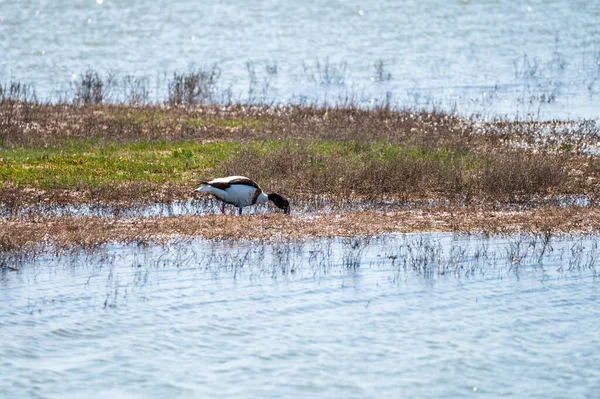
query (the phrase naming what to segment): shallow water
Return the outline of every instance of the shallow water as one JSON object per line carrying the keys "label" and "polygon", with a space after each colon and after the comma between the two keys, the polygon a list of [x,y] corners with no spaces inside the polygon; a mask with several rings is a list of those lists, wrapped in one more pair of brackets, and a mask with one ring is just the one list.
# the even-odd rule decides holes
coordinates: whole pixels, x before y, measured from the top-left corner
{"label": "shallow water", "polygon": [[[207,196],[197,199],[167,203],[142,203],[130,205],[85,204],[17,206],[13,207],[0,205],[0,217],[12,218],[35,217],[60,217],[64,216],[75,217],[99,217],[103,218],[118,217],[124,218],[131,217],[166,217],[190,215],[195,216],[221,214],[222,202]],[[349,200],[345,201],[337,199],[332,200],[320,198],[313,200],[293,200],[290,212],[295,215],[309,215],[317,213],[346,212],[368,210],[388,211],[442,205],[446,202],[433,200],[411,201],[383,200]],[[273,213],[281,213],[281,210],[270,204],[258,204],[243,208],[243,215],[249,215]],[[572,200],[567,198],[564,202],[565,206],[572,205],[586,206],[590,201],[586,198],[577,198]],[[235,207],[227,204],[224,209],[225,214],[236,215],[239,210]]]}
{"label": "shallow water", "polygon": [[217,397],[476,397],[598,397],[600,393],[600,338],[596,332],[600,311],[598,305],[597,237],[579,236],[555,237],[545,244],[544,237],[520,236],[493,238],[439,234],[384,236],[378,239],[343,239],[273,244],[175,241],[165,246],[112,246],[93,254],[48,255],[22,266],[19,271],[0,273],[0,326],[4,339],[0,352],[0,397]]}
{"label": "shallow water", "polygon": [[[9,218],[30,218],[67,217],[134,218],[215,215],[221,214],[221,202],[209,197],[183,201],[176,201],[169,203],[142,203],[122,206],[116,205],[98,204],[14,206],[0,205],[0,217]],[[387,199],[357,199],[347,200],[318,198],[313,200],[293,200],[291,210],[292,215],[309,216],[316,214],[329,214],[337,212],[356,212],[374,210],[381,212],[389,212],[447,206],[457,206],[451,202],[443,200],[420,200],[402,201]],[[504,204],[503,210],[520,210],[531,209],[542,206],[567,207],[589,207],[592,200],[586,195],[572,195],[535,199],[520,203]],[[243,215],[250,215],[274,213],[281,213],[281,210],[272,205],[260,204],[243,208]],[[237,215],[237,207],[226,205],[224,214]]]}
{"label": "shallow water", "polygon": [[216,63],[221,70],[215,101],[250,101],[283,103],[314,102],[370,104],[389,100],[392,105],[443,109],[468,114],[545,119],[586,117],[600,118],[600,3],[592,1],[538,0],[511,3],[473,0],[380,1],[369,4],[311,1],[264,1],[232,0],[201,4],[192,0],[143,2],[139,1],[88,0],[70,1],[23,0],[1,2],[0,14],[0,82],[7,83],[12,79],[33,83],[40,99],[72,98],[74,86],[87,68],[91,67],[101,73],[108,88],[107,73],[113,70],[118,84],[109,95],[123,100],[136,87],[133,80],[125,81],[127,74],[142,79],[147,87],[149,101],[163,101],[168,81],[174,71],[187,71],[191,62],[203,68]]}

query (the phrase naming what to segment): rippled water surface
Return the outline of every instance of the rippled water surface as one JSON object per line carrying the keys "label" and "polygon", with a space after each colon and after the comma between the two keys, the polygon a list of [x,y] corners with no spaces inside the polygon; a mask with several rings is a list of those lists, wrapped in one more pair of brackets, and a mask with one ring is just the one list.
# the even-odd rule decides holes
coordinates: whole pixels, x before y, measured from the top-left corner
{"label": "rippled water surface", "polygon": [[262,1],[232,0],[215,2],[177,1],[90,0],[68,1],[23,0],[0,2],[0,81],[6,84],[11,78],[35,84],[39,97],[57,99],[72,96],[68,93],[88,66],[104,74],[113,71],[121,85],[111,95],[123,98],[132,85],[122,81],[128,75],[148,79],[149,100],[163,100],[166,84],[173,71],[185,71],[191,63],[203,68],[216,63],[221,71],[216,100],[248,100],[280,103],[314,101],[331,103],[347,101],[365,103],[388,101],[395,105],[434,108],[496,116],[550,118],[600,117],[600,3],[596,1],[536,0],[525,2],[506,2],[473,0],[379,1],[365,4],[330,1]]}
{"label": "rippled water surface", "polygon": [[158,397],[466,397],[598,397],[600,393],[600,351],[597,258],[599,254],[595,237],[567,237],[553,238],[518,236],[503,238],[464,237],[445,234],[423,234],[370,239],[344,239],[262,245],[255,243],[212,243],[200,241],[176,241],[164,246],[112,246],[93,254],[48,255],[0,275],[0,329],[4,338],[0,351],[0,397]]}
{"label": "rippled water surface", "polygon": [[[600,354],[597,238],[588,236],[491,238],[425,234],[364,239],[343,239],[281,244],[237,243],[175,240],[163,246],[107,246],[93,253],[44,254],[11,270],[13,259],[0,258],[0,398],[345,397],[600,397]],[[16,80],[34,85],[39,100],[71,101],[83,73],[91,67],[105,80],[106,101],[128,101],[141,83],[148,102],[163,102],[173,72],[215,66],[221,72],[211,90],[212,102],[382,104],[483,115],[541,119],[600,118],[600,2],[532,0],[528,2],[384,0],[367,4],[329,1],[230,1],[0,0],[0,86]],[[213,202],[195,201],[165,205],[146,205],[124,210],[94,205],[0,209],[1,215],[170,216],[219,212]],[[340,204],[299,205],[299,213],[327,212]],[[266,212],[258,207],[248,213]]]}

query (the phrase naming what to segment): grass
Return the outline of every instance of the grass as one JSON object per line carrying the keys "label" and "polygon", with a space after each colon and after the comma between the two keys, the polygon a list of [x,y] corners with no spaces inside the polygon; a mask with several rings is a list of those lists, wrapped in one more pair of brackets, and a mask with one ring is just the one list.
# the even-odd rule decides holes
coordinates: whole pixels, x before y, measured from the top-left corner
{"label": "grass", "polygon": [[189,184],[198,178],[195,173],[211,171],[237,147],[236,143],[214,143],[199,145],[193,142],[141,142],[119,145],[115,143],[95,144],[89,141],[69,141],[59,148],[41,149],[37,148],[0,150],[0,177],[4,184],[19,187],[30,187],[48,190],[55,189],[79,189],[133,183],[143,183],[160,184],[168,182]]}
{"label": "grass", "polygon": [[[79,105],[45,104],[12,99],[0,101],[0,206],[5,217],[0,218],[0,254],[31,248],[55,235],[56,245],[92,247],[111,241],[134,241],[148,236],[155,240],[174,235],[199,236],[211,239],[284,237],[292,239],[320,236],[378,234],[403,231],[528,231],[597,229],[600,170],[600,158],[587,152],[597,145],[598,127],[592,123],[545,122],[541,123],[478,122],[444,114],[374,108],[369,110],[356,108],[185,105],[149,106],[83,103]],[[169,203],[191,199],[199,180],[232,174],[253,177],[268,191],[276,191],[290,198],[293,206],[336,200],[349,207],[335,205],[334,215],[316,214],[314,221],[300,216],[285,219],[280,215],[254,215],[248,218],[192,216],[147,219],[137,216],[106,218],[74,217],[50,217],[18,210],[76,204],[105,205],[130,209],[144,203]],[[538,208],[545,200],[570,196],[585,197],[590,205],[586,208],[572,207]],[[433,200],[443,208],[435,211],[424,205]],[[498,209],[511,212],[495,214]]]}
{"label": "grass", "polygon": [[[76,107],[5,101],[0,104],[0,175],[3,189],[27,188],[95,192],[80,198],[85,201],[111,201],[114,197],[138,202],[151,191],[162,190],[167,201],[188,198],[197,179],[229,174],[243,174],[255,178],[269,190],[281,191],[292,197],[308,195],[392,197],[404,200],[418,198],[442,198],[469,202],[473,200],[512,201],[544,196],[593,193],[600,169],[598,161],[582,155],[580,149],[592,141],[593,126],[584,125],[579,134],[552,133],[543,144],[528,148],[515,140],[531,146],[536,137],[535,126],[510,124],[480,125],[444,114],[403,112],[384,109],[323,109],[311,107],[180,107],[89,105]],[[18,203],[36,201],[25,196]]]}
{"label": "grass", "polygon": [[143,189],[129,192],[130,201],[138,201],[151,190],[167,184],[180,186],[191,193],[198,180],[223,175],[241,174],[253,177],[270,189],[286,192],[297,197],[302,195],[357,196],[372,198],[393,197],[406,200],[417,198],[459,198],[469,200],[473,197],[513,200],[520,196],[545,195],[553,192],[563,194],[571,190],[562,158],[557,155],[544,155],[525,153],[513,150],[494,153],[483,153],[465,149],[439,148],[415,144],[403,144],[387,139],[364,142],[349,140],[303,140],[297,139],[200,143],[193,141],[141,141],[125,143],[105,142],[90,138],[90,140],[67,140],[53,147],[43,148],[17,148],[0,150],[0,176],[3,187],[51,190],[93,190],[125,185],[135,185]]}
{"label": "grass", "polygon": [[[235,173],[234,168],[245,170],[251,175],[265,179],[304,169],[315,172],[316,177],[327,178],[336,166],[339,159],[345,158],[351,163],[364,165],[376,163],[386,166],[397,163],[401,157],[409,162],[426,162],[451,167],[459,164],[477,166],[468,153],[407,147],[387,141],[364,143],[333,141],[276,141],[272,140],[246,143],[232,142],[221,142],[201,144],[192,141],[172,142],[161,140],[155,142],[143,141],[125,144],[111,143],[99,144],[97,140],[72,140],[63,142],[59,147],[39,148],[0,149],[0,176],[4,185],[45,189],[77,189],[127,183],[148,183],[159,184],[168,182],[187,185],[198,179],[225,173]],[[246,159],[257,159],[255,163],[261,170],[251,170]],[[280,168],[273,162],[279,159],[288,161],[288,168]]]}

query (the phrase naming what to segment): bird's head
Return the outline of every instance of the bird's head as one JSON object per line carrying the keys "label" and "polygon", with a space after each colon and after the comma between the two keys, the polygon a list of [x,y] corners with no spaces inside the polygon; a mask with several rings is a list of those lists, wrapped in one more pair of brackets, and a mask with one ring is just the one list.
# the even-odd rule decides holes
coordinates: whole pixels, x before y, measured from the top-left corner
{"label": "bird's head", "polygon": [[289,214],[291,210],[290,208],[289,201],[280,195],[276,193],[272,193],[268,195],[268,199],[274,203],[277,207],[283,210],[285,214]]}

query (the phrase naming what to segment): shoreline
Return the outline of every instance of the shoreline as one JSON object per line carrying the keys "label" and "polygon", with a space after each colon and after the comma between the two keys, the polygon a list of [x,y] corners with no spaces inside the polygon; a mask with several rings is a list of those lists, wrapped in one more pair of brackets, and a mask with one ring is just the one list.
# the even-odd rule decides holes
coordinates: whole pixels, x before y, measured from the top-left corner
{"label": "shoreline", "polygon": [[600,207],[544,207],[520,211],[494,210],[486,207],[468,208],[457,207],[404,210],[383,212],[375,211],[356,211],[298,215],[266,214],[241,216],[227,215],[110,218],[65,216],[44,218],[32,217],[11,219],[7,218],[0,219],[0,253],[26,253],[49,248],[57,250],[80,249],[92,250],[111,243],[147,245],[153,243],[160,244],[175,239],[235,240],[273,242],[342,237],[379,236],[388,234],[444,232],[462,234],[502,235],[507,234],[595,234],[600,232]]}

